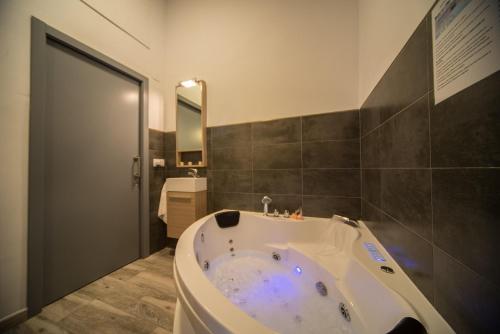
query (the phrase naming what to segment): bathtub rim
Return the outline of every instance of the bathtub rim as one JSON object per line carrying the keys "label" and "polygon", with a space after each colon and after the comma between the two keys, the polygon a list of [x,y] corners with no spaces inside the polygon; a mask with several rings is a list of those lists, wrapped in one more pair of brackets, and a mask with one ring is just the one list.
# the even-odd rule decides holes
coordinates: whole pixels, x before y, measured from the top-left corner
{"label": "bathtub rim", "polygon": [[[249,334],[259,333],[266,334],[278,334],[251,317],[230,302],[208,279],[201,270],[194,254],[194,240],[198,228],[215,215],[214,213],[201,218],[191,225],[180,237],[176,248],[176,256],[174,260],[174,278],[179,300],[183,306],[184,311],[192,323],[193,327],[199,329],[201,333],[228,334],[234,333]],[[188,285],[192,286],[197,285],[197,297],[187,288]],[[200,275],[205,279],[198,279]],[[211,301],[206,303],[202,301]],[[210,304],[210,308],[206,305]]]}
{"label": "bathtub rim", "polygon": [[[227,299],[208,279],[198,279],[199,274],[206,278],[199,265],[195,255],[194,242],[198,229],[216,213],[213,213],[202,218],[191,225],[183,234],[179,240],[176,251],[176,259],[174,264],[176,287],[183,292],[179,294],[185,310],[188,306],[190,311],[196,313],[198,319],[190,319],[194,321],[202,321],[207,328],[207,333],[258,333],[268,334],[276,332],[250,317]],[[398,295],[413,309],[424,326],[429,333],[453,333],[453,330],[385,249],[362,220],[360,223],[360,237],[355,241],[356,247],[353,247],[352,257],[365,269],[390,290],[394,291]],[[362,246],[364,242],[375,243],[387,261],[384,265],[390,265],[399,275],[386,274],[379,270],[381,264],[373,260],[368,253]],[[247,211],[239,211],[246,215],[254,215],[258,217],[263,217],[259,213]],[[187,286],[197,286],[196,298],[191,290],[187,289]],[[314,220],[329,221],[329,218],[305,217]],[[273,217],[264,217],[268,219],[277,219]],[[218,329],[214,332],[210,332],[214,328]]]}

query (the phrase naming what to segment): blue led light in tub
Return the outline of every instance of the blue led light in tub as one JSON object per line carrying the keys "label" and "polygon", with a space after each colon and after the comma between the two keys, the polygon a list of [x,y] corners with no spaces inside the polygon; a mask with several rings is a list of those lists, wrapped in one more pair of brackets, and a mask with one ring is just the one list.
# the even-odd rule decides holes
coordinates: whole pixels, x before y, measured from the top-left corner
{"label": "blue led light in tub", "polygon": [[374,260],[378,262],[386,262],[386,259],[383,257],[374,244],[366,242],[365,241],[364,246],[367,250],[372,258]]}
{"label": "blue led light in tub", "polygon": [[301,275],[303,270],[302,269],[301,267],[297,266],[294,268],[294,273],[297,275]]}

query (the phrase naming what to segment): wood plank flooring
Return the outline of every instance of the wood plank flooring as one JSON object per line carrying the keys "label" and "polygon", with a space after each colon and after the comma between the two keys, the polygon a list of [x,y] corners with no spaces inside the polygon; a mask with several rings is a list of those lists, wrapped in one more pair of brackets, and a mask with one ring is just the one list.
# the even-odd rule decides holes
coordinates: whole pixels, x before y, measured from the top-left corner
{"label": "wood plank flooring", "polygon": [[40,314],[6,332],[12,334],[23,333],[73,333],[78,334],[93,333],[142,333],[165,334],[172,333],[176,296],[173,274],[173,257],[170,253],[170,249],[166,248],[144,259],[140,259],[96,281],[45,307]]}

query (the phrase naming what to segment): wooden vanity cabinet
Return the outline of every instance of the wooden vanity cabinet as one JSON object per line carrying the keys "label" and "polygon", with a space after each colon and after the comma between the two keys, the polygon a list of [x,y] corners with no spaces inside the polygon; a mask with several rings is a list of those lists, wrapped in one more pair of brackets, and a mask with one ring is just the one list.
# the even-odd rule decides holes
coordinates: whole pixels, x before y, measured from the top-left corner
{"label": "wooden vanity cabinet", "polygon": [[207,191],[191,192],[185,192],[167,191],[167,236],[170,238],[179,238],[184,231],[193,223],[207,214]]}

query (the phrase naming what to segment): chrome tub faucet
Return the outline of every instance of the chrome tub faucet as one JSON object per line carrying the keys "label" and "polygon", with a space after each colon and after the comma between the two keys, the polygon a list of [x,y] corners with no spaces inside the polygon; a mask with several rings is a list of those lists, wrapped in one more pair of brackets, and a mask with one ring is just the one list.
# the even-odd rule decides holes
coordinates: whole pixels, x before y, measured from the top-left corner
{"label": "chrome tub faucet", "polygon": [[266,217],[268,214],[269,207],[268,206],[272,201],[272,199],[270,197],[266,196],[264,196],[261,201],[264,205],[263,212],[263,213]]}
{"label": "chrome tub faucet", "polygon": [[332,219],[337,219],[341,221],[345,224],[346,224],[355,228],[359,228],[360,226],[359,222],[357,220],[347,217],[339,215],[334,214],[332,217]]}

